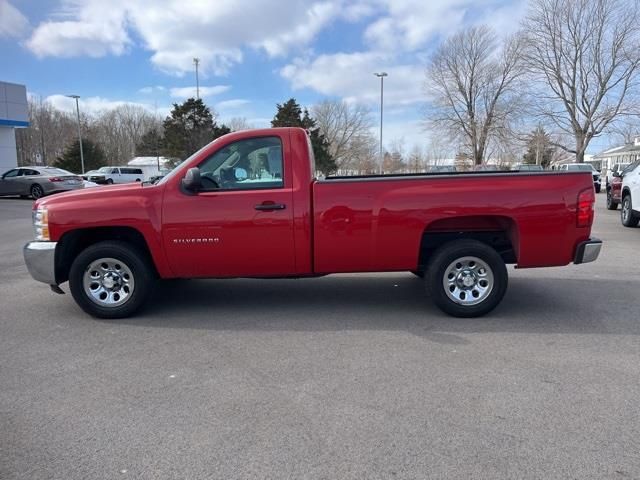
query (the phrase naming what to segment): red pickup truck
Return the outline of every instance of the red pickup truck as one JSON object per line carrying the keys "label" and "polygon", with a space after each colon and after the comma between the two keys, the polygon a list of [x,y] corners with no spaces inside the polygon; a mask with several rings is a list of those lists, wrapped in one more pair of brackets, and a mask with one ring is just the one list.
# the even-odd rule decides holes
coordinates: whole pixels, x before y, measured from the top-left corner
{"label": "red pickup truck", "polygon": [[218,139],[191,156],[158,183],[105,186],[41,199],[34,203],[33,218],[37,241],[26,244],[23,255],[31,275],[61,293],[60,284],[68,280],[72,295],[81,308],[95,317],[114,318],[130,316],[144,304],[157,278],[310,277],[342,272],[380,272],[411,271],[423,277],[436,304],[448,314],[464,317],[480,316],[492,310],[504,297],[508,279],[506,263],[522,268],[552,266],[595,261],[602,243],[590,237],[595,197],[591,172],[486,172],[316,178],[313,153],[306,131],[295,128],[273,128],[232,133]]}

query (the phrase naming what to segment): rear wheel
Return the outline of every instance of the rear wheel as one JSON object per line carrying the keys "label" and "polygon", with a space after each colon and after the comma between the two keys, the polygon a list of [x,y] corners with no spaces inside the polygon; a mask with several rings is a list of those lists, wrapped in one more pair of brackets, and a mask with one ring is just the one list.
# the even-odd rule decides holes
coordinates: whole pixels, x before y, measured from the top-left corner
{"label": "rear wheel", "polygon": [[124,242],[112,241],[105,241],[90,246],[79,254],[72,264],[69,275],[69,283],[71,292],[78,305],[86,312],[95,317],[110,319],[128,317],[141,308],[150,293],[155,277],[147,257],[144,253]]}
{"label": "rear wheel", "polygon": [[599,185],[595,185],[595,191],[596,193],[600,193],[601,190],[601,186]]}
{"label": "rear wheel", "polygon": [[607,189],[606,206],[608,210],[616,210],[618,206],[618,202],[614,201],[612,195],[611,189]]}
{"label": "rear wheel", "polygon": [[42,186],[38,184],[33,184],[30,189],[30,196],[35,200],[42,198],[44,195],[44,190]]}
{"label": "rear wheel", "polygon": [[436,305],[447,314],[458,317],[476,317],[484,315],[494,309],[500,302],[504,296],[508,282],[508,275],[504,261],[494,249],[476,240],[457,240],[444,245],[434,252],[425,275],[425,281]]}
{"label": "rear wheel", "polygon": [[636,227],[640,221],[640,217],[633,211],[632,199],[630,194],[626,194],[623,198],[622,203],[621,216],[621,220],[622,224],[626,227]]}

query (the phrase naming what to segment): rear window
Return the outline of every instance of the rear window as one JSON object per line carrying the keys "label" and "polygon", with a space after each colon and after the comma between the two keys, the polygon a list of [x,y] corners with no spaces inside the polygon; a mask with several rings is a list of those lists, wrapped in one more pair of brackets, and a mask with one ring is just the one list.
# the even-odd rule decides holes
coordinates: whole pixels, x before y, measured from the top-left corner
{"label": "rear window", "polygon": [[142,174],[142,170],[139,168],[121,168],[121,173],[124,174]]}
{"label": "rear window", "polygon": [[74,175],[74,174],[68,171],[62,169],[50,167],[46,167],[41,169],[42,173],[46,175]]}

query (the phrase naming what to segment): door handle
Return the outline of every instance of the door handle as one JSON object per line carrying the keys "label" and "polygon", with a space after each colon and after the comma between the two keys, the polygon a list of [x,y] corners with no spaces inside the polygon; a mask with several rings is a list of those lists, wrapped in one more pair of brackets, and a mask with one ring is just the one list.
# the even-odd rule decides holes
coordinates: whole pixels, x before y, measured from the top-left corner
{"label": "door handle", "polygon": [[254,206],[255,210],[262,211],[283,210],[287,207],[285,204],[273,203],[265,203],[267,202],[260,204]]}

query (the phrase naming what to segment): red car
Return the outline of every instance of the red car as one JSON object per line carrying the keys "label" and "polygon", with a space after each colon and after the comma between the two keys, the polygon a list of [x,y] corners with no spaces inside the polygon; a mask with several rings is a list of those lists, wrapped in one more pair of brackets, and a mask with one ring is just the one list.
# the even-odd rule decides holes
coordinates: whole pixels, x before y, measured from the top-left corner
{"label": "red car", "polygon": [[34,203],[35,241],[25,245],[24,256],[31,275],[61,293],[60,284],[68,281],[74,299],[88,314],[109,319],[131,315],[143,305],[156,278],[309,277],[341,272],[378,272],[413,271],[423,274],[434,301],[442,310],[454,316],[471,317],[485,314],[498,305],[507,290],[507,263],[522,268],[554,266],[595,261],[602,243],[590,237],[595,197],[591,172],[481,172],[383,176],[316,178],[313,153],[307,132],[297,128],[278,128],[237,132],[221,137],[191,156],[156,184],[133,184],[60,195]]}
{"label": "red car", "polygon": [[612,210],[616,210],[621,200],[622,181],[622,177],[618,174],[614,174],[611,180],[607,185],[607,190],[606,205],[607,209]]}

